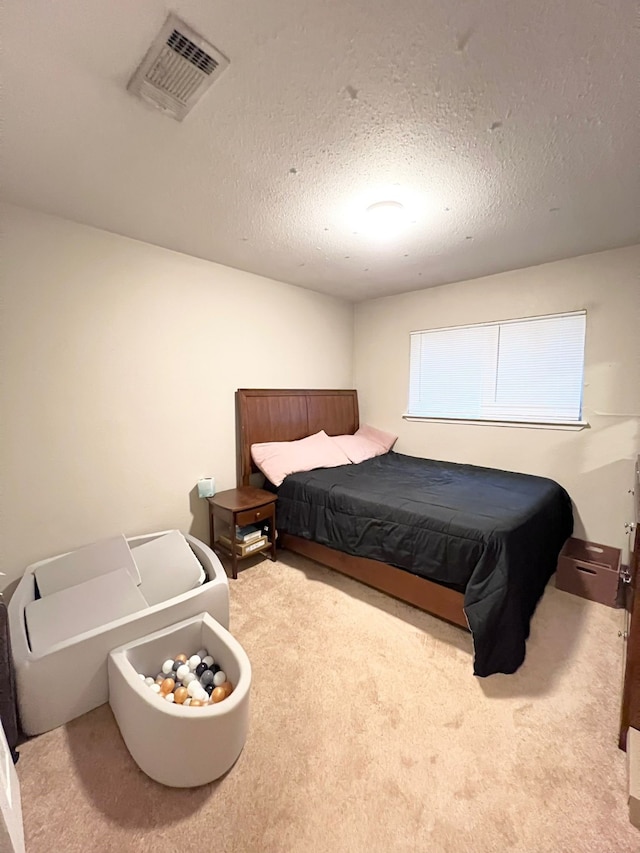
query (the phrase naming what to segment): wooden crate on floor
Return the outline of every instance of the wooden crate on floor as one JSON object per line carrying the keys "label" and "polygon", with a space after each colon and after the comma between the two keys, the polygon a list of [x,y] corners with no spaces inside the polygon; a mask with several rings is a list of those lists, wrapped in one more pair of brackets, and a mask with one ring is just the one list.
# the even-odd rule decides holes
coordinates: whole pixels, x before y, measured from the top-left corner
{"label": "wooden crate on floor", "polygon": [[582,540],[571,537],[566,543],[558,559],[556,588],[613,607],[618,606],[618,593],[620,580],[621,558],[621,549]]}

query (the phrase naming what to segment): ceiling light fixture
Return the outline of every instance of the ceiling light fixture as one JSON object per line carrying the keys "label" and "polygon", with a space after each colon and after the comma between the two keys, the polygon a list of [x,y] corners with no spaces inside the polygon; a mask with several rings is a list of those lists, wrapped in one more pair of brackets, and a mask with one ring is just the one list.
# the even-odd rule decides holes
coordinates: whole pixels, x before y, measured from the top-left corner
{"label": "ceiling light fixture", "polygon": [[365,226],[367,233],[379,239],[389,239],[397,235],[407,223],[407,213],[404,205],[399,202],[388,200],[372,204],[366,209]]}

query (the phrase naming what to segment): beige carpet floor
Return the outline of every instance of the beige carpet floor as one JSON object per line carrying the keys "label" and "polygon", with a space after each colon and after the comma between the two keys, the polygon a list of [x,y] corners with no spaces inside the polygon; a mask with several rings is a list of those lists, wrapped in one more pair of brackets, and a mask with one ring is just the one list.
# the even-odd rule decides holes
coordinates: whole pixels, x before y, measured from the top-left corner
{"label": "beige carpet floor", "polygon": [[[548,588],[534,619],[527,660],[517,675],[478,680],[472,676],[471,639],[463,631],[286,552],[277,563],[255,563],[231,583],[232,629],[253,662],[251,732],[239,761],[222,780],[199,789],[174,791],[148,780],[129,757],[107,705],[22,745],[19,767],[28,853],[138,851],[214,851],[218,853],[374,853],[379,851],[436,853],[638,853],[640,834],[627,819],[625,755],[615,747],[622,674],[621,613]],[[202,750],[216,750],[215,742],[202,742]]]}

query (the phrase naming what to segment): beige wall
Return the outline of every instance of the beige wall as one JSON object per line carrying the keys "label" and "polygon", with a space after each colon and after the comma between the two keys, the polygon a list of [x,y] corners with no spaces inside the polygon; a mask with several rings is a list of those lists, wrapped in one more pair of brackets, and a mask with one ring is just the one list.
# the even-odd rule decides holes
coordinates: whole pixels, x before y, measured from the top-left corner
{"label": "beige wall", "polygon": [[[628,490],[632,485],[634,457],[640,450],[640,245],[572,259],[394,297],[373,300],[356,306],[355,331],[355,376],[360,395],[361,420],[398,433],[397,450],[410,454],[549,476],[562,484],[573,498],[577,512],[576,534],[600,542],[625,547],[624,522],[632,520],[632,502]],[[401,416],[406,411],[408,392],[409,331],[568,311],[584,308],[588,310],[584,402],[584,414],[591,427],[580,432],[404,421]]]}
{"label": "beige wall", "polygon": [[[121,530],[128,534],[176,526],[206,538],[206,507],[192,493],[199,476],[215,476],[219,490],[235,484],[234,390],[238,387],[350,387],[352,383],[353,307],[331,298],[55,218],[7,206],[3,212],[1,336],[0,533],[0,589],[18,576],[29,562]],[[355,324],[355,385],[359,388],[362,420],[399,433],[398,451],[551,476],[567,487],[577,507],[577,533],[605,543],[625,545],[623,523],[631,518],[632,460],[639,449],[640,379],[640,247],[631,247],[356,305]],[[407,401],[410,330],[572,310],[588,308],[585,414],[592,428],[579,432],[406,422],[401,417]]]}
{"label": "beige wall", "polygon": [[3,208],[1,452],[2,500],[0,525],[2,588],[35,560],[119,531],[132,534],[175,526],[206,538],[206,504],[191,493],[200,476],[214,476],[219,490],[235,485],[234,391],[239,387],[352,387],[353,307],[345,302],[52,217],[11,207]]}

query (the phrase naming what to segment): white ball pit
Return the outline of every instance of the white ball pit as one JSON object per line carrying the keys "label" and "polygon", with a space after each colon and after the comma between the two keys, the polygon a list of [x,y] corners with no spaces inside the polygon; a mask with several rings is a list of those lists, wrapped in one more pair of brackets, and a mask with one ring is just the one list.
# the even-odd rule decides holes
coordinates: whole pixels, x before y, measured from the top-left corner
{"label": "white ball pit", "polygon": [[[209,783],[226,773],[239,757],[245,742],[248,728],[251,667],[245,651],[229,632],[206,613],[194,617],[113,650],[108,659],[109,701],[124,741],[132,757],[142,771],[159,783],[172,787],[193,787]],[[140,672],[148,676],[158,671],[163,661],[183,652],[187,654],[204,647],[222,668],[234,687],[233,693],[221,702],[193,708],[168,702],[152,690],[140,677]]]}

